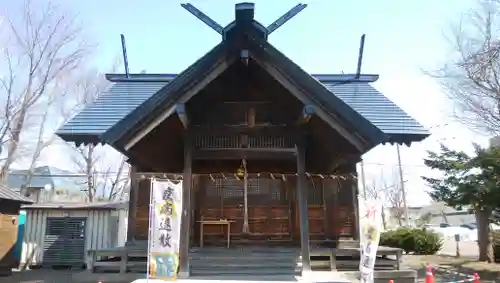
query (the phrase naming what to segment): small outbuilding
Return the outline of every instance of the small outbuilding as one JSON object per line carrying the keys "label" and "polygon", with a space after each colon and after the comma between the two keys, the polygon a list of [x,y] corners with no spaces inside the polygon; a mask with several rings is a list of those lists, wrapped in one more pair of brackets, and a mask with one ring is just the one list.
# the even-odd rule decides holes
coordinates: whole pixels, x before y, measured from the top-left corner
{"label": "small outbuilding", "polygon": [[4,186],[0,186],[0,275],[3,276],[10,275],[12,270],[16,265],[16,259],[15,250],[18,234],[18,222],[21,205],[33,203],[32,201],[16,192],[15,192]]}
{"label": "small outbuilding", "polygon": [[21,265],[30,267],[37,266],[51,267],[60,266],[83,267],[88,264],[88,250],[124,246],[126,239],[128,212],[128,203],[111,203],[46,203],[27,205],[22,207],[26,212],[26,220],[21,259]]}

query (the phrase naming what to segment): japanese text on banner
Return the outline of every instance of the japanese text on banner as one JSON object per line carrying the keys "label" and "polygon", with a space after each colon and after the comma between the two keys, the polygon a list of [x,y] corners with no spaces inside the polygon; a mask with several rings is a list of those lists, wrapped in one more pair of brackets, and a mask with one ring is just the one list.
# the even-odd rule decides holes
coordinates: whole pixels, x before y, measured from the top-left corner
{"label": "japanese text on banner", "polygon": [[381,214],[382,205],[375,201],[367,201],[359,198],[359,217],[360,239],[360,247],[361,251],[360,260],[360,278],[362,283],[373,283],[374,279],[373,275],[374,271],[376,256],[379,243],[382,224],[382,212]]}
{"label": "japanese text on banner", "polygon": [[171,280],[176,279],[179,258],[178,254],[179,250],[180,228],[182,208],[182,181],[176,184],[168,180],[164,181],[153,180],[151,186],[151,195],[150,232],[149,244],[148,267],[148,277],[154,278]]}

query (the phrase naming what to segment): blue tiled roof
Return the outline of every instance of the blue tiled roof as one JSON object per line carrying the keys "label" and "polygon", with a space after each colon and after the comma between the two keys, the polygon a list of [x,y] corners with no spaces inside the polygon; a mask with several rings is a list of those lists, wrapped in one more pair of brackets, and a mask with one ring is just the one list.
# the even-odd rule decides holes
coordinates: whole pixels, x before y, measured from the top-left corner
{"label": "blue tiled roof", "polygon": [[[123,75],[108,75],[108,79],[114,83],[108,91],[104,93],[92,104],[88,106],[62,127],[55,133],[67,141],[72,141],[78,143],[98,142],[98,137],[109,129],[133,110],[153,95],[175,77],[175,75],[147,74],[135,74],[126,80]],[[377,76],[373,79],[359,82],[341,83],[353,75],[312,75],[334,94],[341,99],[383,132],[391,136],[404,135],[422,135],[422,139],[429,134],[425,128],[371,85],[370,81],[376,80]]]}
{"label": "blue tiled roof", "polygon": [[321,82],[333,93],[343,100],[347,104],[385,133],[391,135],[417,134],[428,135],[429,133],[423,126],[410,116],[403,110],[368,83],[357,83],[340,84],[333,82]]}
{"label": "blue tiled roof", "polygon": [[95,102],[86,107],[55,133],[67,141],[73,141],[79,143],[84,143],[97,142],[98,136],[105,132],[116,123],[122,119],[139,105],[150,97],[176,76],[172,75],[162,75],[160,80],[153,79],[149,80],[140,79],[147,76],[135,75],[130,80],[115,80],[112,86],[105,92],[97,98]]}

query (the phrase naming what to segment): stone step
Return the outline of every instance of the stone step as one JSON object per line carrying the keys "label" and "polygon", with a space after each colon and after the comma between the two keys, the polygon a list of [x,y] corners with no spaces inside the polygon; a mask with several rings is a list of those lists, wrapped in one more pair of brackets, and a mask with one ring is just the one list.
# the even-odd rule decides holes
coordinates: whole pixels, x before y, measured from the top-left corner
{"label": "stone step", "polygon": [[299,260],[299,257],[295,255],[290,255],[286,256],[280,255],[265,254],[249,255],[229,255],[221,254],[217,255],[217,254],[212,255],[200,254],[190,254],[189,257],[190,259],[205,260],[211,260],[215,261],[220,260],[245,260],[249,261],[253,260],[264,261],[281,261],[286,260],[295,261]]}
{"label": "stone step", "polygon": [[211,263],[207,262],[203,263],[198,262],[191,262],[191,266],[194,268],[227,268],[231,267],[238,268],[292,268],[299,266],[300,268],[301,264],[297,263],[267,263],[267,264],[252,262],[254,263],[236,262],[217,262]]}
{"label": "stone step", "polygon": [[204,249],[195,248],[191,249],[190,258],[191,272],[193,276],[232,276],[259,275],[263,276],[280,275],[296,275],[301,273],[301,264],[298,260],[298,249],[292,248],[258,247],[246,247],[242,248],[234,247],[227,249],[219,247],[209,247]]}
{"label": "stone step", "polygon": [[259,268],[251,267],[253,268],[237,267],[231,267],[209,268],[198,268],[193,266],[191,269],[191,274],[195,276],[220,275],[274,275],[300,275],[301,271],[301,267],[289,268],[285,268],[263,267]]}
{"label": "stone step", "polygon": [[267,251],[265,250],[252,250],[228,249],[222,249],[202,249],[201,250],[195,249],[191,249],[190,254],[205,254],[210,255],[214,254],[219,255],[219,254],[236,255],[246,255],[244,256],[255,255],[282,255],[286,256],[291,255],[299,255],[300,252],[293,250],[283,250],[271,249]]}
{"label": "stone step", "polygon": [[193,257],[195,258],[190,258],[190,262],[194,264],[202,264],[209,263],[207,264],[213,263],[222,264],[239,263],[246,264],[244,263],[253,264],[294,264],[300,261],[294,258],[276,258],[271,260],[260,258],[217,258],[217,259],[206,257],[207,258],[199,257]]}

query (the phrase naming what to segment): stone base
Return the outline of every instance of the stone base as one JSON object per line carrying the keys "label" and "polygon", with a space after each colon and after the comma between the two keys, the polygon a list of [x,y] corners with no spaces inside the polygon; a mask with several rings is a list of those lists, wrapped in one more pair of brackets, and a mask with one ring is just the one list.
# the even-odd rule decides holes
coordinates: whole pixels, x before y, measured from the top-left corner
{"label": "stone base", "polygon": [[187,271],[180,270],[177,275],[179,279],[188,279],[190,275],[190,273],[191,272]]}
{"label": "stone base", "polygon": [[147,276],[143,273],[93,273],[87,270],[85,271],[79,272],[72,275],[72,281],[70,282],[77,283],[91,283],[100,281],[104,283],[115,283],[132,282],[138,279],[142,279]]}
{"label": "stone base", "polygon": [[[386,283],[392,280],[396,283],[417,283],[417,270],[378,270],[380,271],[375,271],[374,276],[374,283]],[[353,279],[359,280],[360,276],[359,277],[359,272],[345,272],[350,275],[347,276]]]}
{"label": "stone base", "polygon": [[308,271],[302,274],[302,276],[296,281],[308,283],[312,282],[317,283],[353,283],[357,279],[353,280],[343,272],[333,271]]}

